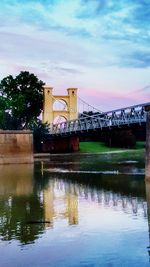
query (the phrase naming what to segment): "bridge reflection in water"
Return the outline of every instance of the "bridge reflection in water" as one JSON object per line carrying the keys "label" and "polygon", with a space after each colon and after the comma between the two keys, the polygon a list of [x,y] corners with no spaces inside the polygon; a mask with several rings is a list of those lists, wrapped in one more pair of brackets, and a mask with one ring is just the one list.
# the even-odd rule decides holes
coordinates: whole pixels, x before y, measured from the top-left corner
{"label": "bridge reflection in water", "polygon": [[88,183],[89,179],[80,181],[79,177],[68,179],[65,173],[60,177],[59,175],[46,173],[44,177],[39,173],[33,172],[33,168],[32,165],[22,165],[16,166],[9,165],[1,167],[0,176],[0,233],[2,240],[6,240],[17,239],[23,244],[31,243],[43,233],[46,228],[54,228],[58,221],[67,221],[69,225],[75,225],[80,224],[80,203],[84,201],[87,203],[93,203],[99,208],[103,207],[109,209],[113,209],[115,212],[120,211],[127,214],[127,215],[132,213],[135,216],[142,216],[147,218],[147,204],[148,202],[148,219],[150,219],[150,184],[146,182],[146,194],[147,202],[145,198],[145,190],[143,186],[143,179],[138,181],[137,186],[138,188],[137,193],[130,193],[133,188],[134,181],[132,178],[129,184],[126,180],[129,194],[123,193],[121,183],[110,190],[110,184],[105,184],[100,178],[100,183],[95,183],[94,179],[92,184]]}
{"label": "bridge reflection in water", "polygon": [[[81,185],[74,183],[67,182],[63,180],[59,180],[55,179],[54,181],[49,181],[48,189],[43,191],[45,207],[48,206],[45,209],[45,220],[50,219],[51,223],[53,220],[53,218],[60,217],[64,217],[69,219],[70,224],[78,224],[78,203],[81,199],[85,199],[89,202],[93,202],[100,207],[105,207],[120,211],[121,210],[126,213],[131,213],[131,212],[135,215],[141,215],[147,218],[147,205],[146,201],[142,198],[122,195],[119,193],[115,193],[111,191],[106,191],[102,189],[93,189],[89,186],[85,185]],[[60,203],[64,203],[65,211],[61,211],[55,212],[54,209],[58,209]],[[61,198],[59,195],[57,198],[57,191],[61,192]],[[52,207],[47,203],[53,203]]]}
{"label": "bridge reflection in water", "polygon": [[52,223],[54,218],[68,218],[69,224],[78,224],[78,202],[82,199],[88,200],[88,202],[93,202],[100,206],[114,208],[116,212],[117,210],[121,210],[126,213],[140,214],[147,218],[147,205],[146,201],[137,197],[133,197],[123,196],[118,193],[115,193],[108,191],[92,189],[88,186],[79,185],[71,183],[65,182],[62,180],[57,180],[50,181],[47,189],[43,191],[43,199],[45,215],[44,218],[45,221],[50,221],[52,225]]}
{"label": "bridge reflection in water", "polygon": [[64,188],[63,183],[55,180],[50,180],[48,184],[46,189],[44,189],[42,193],[43,195],[44,218],[44,221],[50,221],[49,225],[54,226],[54,221],[57,219],[67,219],[69,224],[73,225],[74,224],[78,224],[78,197],[77,195],[62,189]]}

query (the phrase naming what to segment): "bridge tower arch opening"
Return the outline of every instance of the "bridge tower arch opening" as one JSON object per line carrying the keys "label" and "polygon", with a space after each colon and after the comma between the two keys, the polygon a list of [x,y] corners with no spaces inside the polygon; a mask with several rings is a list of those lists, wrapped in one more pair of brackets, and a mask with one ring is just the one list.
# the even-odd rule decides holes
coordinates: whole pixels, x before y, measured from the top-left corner
{"label": "bridge tower arch opening", "polygon": [[57,124],[66,122],[67,120],[67,118],[63,116],[56,116],[54,119],[53,124]]}
{"label": "bridge tower arch opening", "polygon": [[[52,124],[57,116],[63,117],[67,119],[65,120],[72,120],[77,119],[78,115],[77,110],[77,88],[68,88],[67,91],[68,94],[66,95],[53,95],[53,88],[51,87],[46,87],[48,86],[44,87],[44,94],[43,113],[43,118],[42,118],[44,123],[46,122],[50,124]],[[56,107],[56,103],[58,103],[58,101],[61,107]]]}
{"label": "bridge tower arch opening", "polygon": [[61,111],[59,110],[63,111],[66,110],[64,111],[68,110],[68,106],[67,102],[62,99],[59,100],[58,98],[56,101],[55,99],[53,106],[53,110],[57,110]]}

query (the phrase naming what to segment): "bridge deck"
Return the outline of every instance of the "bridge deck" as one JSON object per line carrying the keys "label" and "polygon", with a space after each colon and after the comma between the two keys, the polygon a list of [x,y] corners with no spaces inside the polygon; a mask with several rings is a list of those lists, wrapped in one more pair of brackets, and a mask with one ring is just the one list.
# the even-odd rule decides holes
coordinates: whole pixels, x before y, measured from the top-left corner
{"label": "bridge deck", "polygon": [[146,110],[147,106],[150,106],[150,102],[147,103],[141,104],[129,107],[124,108],[96,114],[92,116],[80,118],[75,120],[68,121],[56,124],[52,124],[50,127],[49,134],[52,136],[61,135],[65,135],[84,132],[86,131],[100,129],[101,131],[104,127],[109,129],[113,127],[121,127],[125,125],[137,124],[141,124],[146,121]]}

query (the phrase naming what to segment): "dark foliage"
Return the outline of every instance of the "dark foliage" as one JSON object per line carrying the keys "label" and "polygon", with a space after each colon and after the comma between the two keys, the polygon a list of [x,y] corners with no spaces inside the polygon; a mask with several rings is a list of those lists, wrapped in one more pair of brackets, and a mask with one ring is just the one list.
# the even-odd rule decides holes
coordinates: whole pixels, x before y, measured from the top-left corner
{"label": "dark foliage", "polygon": [[130,148],[134,148],[136,143],[136,139],[134,135],[131,130],[122,130],[120,131],[114,131],[109,133],[109,135],[107,135],[106,144],[113,147]]}
{"label": "dark foliage", "polygon": [[33,136],[34,148],[34,152],[42,152],[42,149],[43,141],[45,137],[49,132],[49,124],[47,123],[43,123],[42,121],[38,120],[30,124],[29,128],[33,131]]}
{"label": "dark foliage", "polygon": [[31,121],[35,120],[40,114],[42,110],[43,102],[43,89],[44,83],[40,80],[33,74],[26,71],[22,71],[21,73],[14,78],[10,75],[4,78],[0,83],[0,102],[1,106],[0,119],[0,128],[5,129],[27,129]]}

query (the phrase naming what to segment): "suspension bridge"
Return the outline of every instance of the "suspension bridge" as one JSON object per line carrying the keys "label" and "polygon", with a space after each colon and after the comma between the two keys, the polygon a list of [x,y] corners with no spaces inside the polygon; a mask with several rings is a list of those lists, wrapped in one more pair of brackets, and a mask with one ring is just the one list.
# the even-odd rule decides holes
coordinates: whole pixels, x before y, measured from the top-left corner
{"label": "suspension bridge", "polygon": [[45,96],[43,121],[50,123],[49,134],[52,136],[69,136],[75,134],[83,134],[86,132],[96,130],[111,129],[115,127],[120,127],[139,124],[140,125],[146,122],[146,107],[150,106],[150,102],[132,106],[104,112],[81,99],[81,98],[77,96],[77,88],[68,88],[68,96],[53,96],[51,87],[45,87],[44,97]]}
{"label": "suspension bridge", "polygon": [[[50,153],[79,151],[79,136],[88,134],[88,132],[93,133],[98,133],[104,131],[109,132],[113,129],[118,129],[133,127],[136,125],[138,127],[143,124],[146,124],[146,176],[150,178],[150,102],[105,112],[98,109],[87,103],[77,96],[77,88],[67,88],[68,95],[61,95],[57,96],[53,95],[53,88],[49,87],[44,87],[43,118],[43,122],[48,122],[50,126],[48,134],[44,136],[43,140],[40,143],[40,151]],[[28,131],[5,131],[1,130],[0,135],[1,151],[0,164],[16,163],[33,163],[33,155],[32,132]],[[64,107],[62,108],[55,108],[56,101]],[[63,121],[60,119],[63,118]]]}
{"label": "suspension bridge", "polygon": [[120,109],[118,109],[106,112],[98,112],[97,111],[95,115],[89,115],[85,111],[85,115],[84,113],[77,119],[68,121],[60,122],[53,124],[50,125],[49,134],[52,135],[69,135],[75,133],[82,133],[87,132],[92,130],[96,130],[111,129],[115,127],[119,127],[133,125],[138,124],[140,125],[146,122],[146,107],[150,105],[150,103],[145,103],[143,104],[137,105]]}
{"label": "suspension bridge", "polygon": [[[146,123],[146,176],[150,178],[150,102],[144,103],[137,105],[113,110],[105,112],[98,109],[87,103],[83,100],[77,96],[77,88],[67,88],[68,95],[63,95],[57,96],[53,95],[53,87],[45,87],[44,90],[43,120],[43,122],[48,122],[50,125],[49,129],[49,133],[46,140],[44,140],[43,147],[43,151],[55,152],[74,151],[79,151],[79,135],[84,135],[88,132],[102,131],[103,130],[109,131],[116,128],[130,127],[139,126]],[[56,101],[64,107],[60,109],[53,109]],[[82,106],[82,110],[79,106],[79,101]],[[63,118],[63,121],[60,119]]]}

